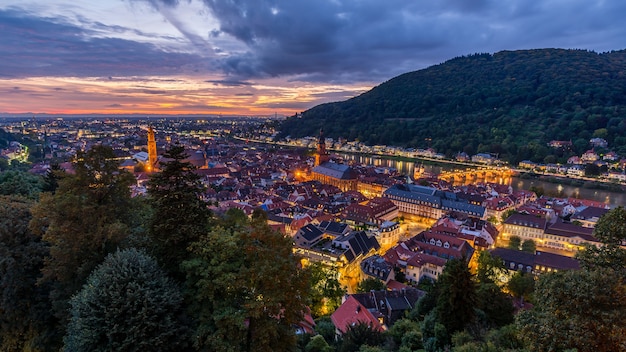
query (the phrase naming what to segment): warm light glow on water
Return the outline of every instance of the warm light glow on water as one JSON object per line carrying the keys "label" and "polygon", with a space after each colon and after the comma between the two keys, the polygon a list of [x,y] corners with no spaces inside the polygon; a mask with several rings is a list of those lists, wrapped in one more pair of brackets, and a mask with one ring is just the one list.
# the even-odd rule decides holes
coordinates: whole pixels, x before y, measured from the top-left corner
{"label": "warm light glow on water", "polygon": [[[474,183],[479,182],[494,182],[499,184],[510,185],[516,190],[528,190],[532,187],[543,188],[545,194],[552,195],[558,195],[562,197],[571,197],[599,201],[612,206],[626,206],[626,193],[592,189],[547,182],[536,179],[523,179],[516,177],[509,177],[495,176],[497,177],[477,178],[467,177],[464,179],[455,179],[454,184],[457,185]],[[396,169],[399,173],[412,176],[416,167],[414,162],[350,154],[337,154],[345,160],[364,165],[373,165],[379,167],[388,167]],[[421,165],[426,173],[437,175],[443,172],[450,172],[459,170],[459,165],[446,165],[442,166],[428,165]]]}

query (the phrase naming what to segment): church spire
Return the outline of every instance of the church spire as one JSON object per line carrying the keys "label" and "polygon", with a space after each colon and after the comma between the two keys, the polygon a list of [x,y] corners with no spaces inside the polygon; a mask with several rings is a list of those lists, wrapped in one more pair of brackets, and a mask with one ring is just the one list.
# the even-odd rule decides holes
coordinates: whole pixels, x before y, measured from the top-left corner
{"label": "church spire", "polygon": [[330,156],[326,150],[325,138],[323,136],[323,129],[320,129],[319,140],[318,139],[317,151],[315,159],[315,166],[317,166],[326,162],[330,160]]}
{"label": "church spire", "polygon": [[157,164],[157,152],[155,136],[155,132],[151,125],[150,127],[149,125],[148,134],[148,164],[147,171],[151,172],[152,171],[156,170]]}

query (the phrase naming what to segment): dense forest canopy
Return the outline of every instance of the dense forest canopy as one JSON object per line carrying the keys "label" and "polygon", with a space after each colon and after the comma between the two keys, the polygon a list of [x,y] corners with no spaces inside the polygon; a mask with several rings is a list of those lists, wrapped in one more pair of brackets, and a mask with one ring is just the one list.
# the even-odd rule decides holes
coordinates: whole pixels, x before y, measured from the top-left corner
{"label": "dense forest canopy", "polygon": [[281,126],[281,136],[299,137],[317,134],[322,126],[326,136],[360,141],[370,145],[382,144],[420,148],[431,147],[450,156],[463,151],[472,154],[479,152],[496,153],[512,162],[529,159],[540,162],[552,152],[546,144],[552,140],[572,141],[575,152],[580,154],[589,148],[589,139],[595,137],[607,139],[610,148],[623,155],[626,149],[626,50],[599,54],[584,50],[539,49],[535,50],[504,51],[493,54],[477,54],[454,58],[444,63],[398,76],[357,97],[341,102],[322,104],[286,120]]}

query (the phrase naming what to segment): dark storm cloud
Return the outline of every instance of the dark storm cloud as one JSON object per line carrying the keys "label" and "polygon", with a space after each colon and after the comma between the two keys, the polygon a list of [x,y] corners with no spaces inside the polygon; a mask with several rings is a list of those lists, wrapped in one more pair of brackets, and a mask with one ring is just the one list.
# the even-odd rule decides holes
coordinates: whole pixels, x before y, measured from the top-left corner
{"label": "dark storm cloud", "polygon": [[548,47],[580,48],[602,51],[624,48],[623,39],[626,35],[623,15],[626,11],[626,2],[619,0],[572,0],[568,1],[552,0],[533,1],[521,0],[416,0],[324,0],[308,1],[286,0],[202,0],[221,25],[218,31],[211,31],[212,38],[224,33],[234,37],[247,45],[248,52],[232,54],[221,61],[222,69],[233,76],[245,78],[290,75],[299,75],[299,79],[311,81],[376,81],[401,73],[441,62],[456,56],[479,52]]}
{"label": "dark storm cloud", "polygon": [[183,69],[190,69],[202,60],[199,56],[183,53],[165,52],[151,44],[109,37],[90,37],[94,31],[67,22],[60,18],[38,18],[18,9],[0,10],[0,53],[0,76],[15,78],[33,76],[78,76],[76,77],[147,75],[153,74],[166,75],[181,73]]}
{"label": "dark storm cloud", "polygon": [[204,82],[215,84],[213,85],[220,86],[227,86],[231,87],[240,86],[250,86],[253,84],[249,82],[240,81],[236,80],[207,80]]}

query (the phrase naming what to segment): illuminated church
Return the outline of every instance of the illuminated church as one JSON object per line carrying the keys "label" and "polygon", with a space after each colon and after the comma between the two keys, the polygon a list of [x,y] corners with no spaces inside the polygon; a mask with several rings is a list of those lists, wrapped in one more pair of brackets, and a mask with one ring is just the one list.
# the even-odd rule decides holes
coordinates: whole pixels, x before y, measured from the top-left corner
{"label": "illuminated church", "polygon": [[333,185],[344,191],[357,190],[358,184],[357,173],[349,166],[344,164],[340,164],[330,161],[330,156],[326,149],[325,141],[322,129],[320,132],[315,159],[315,165],[311,173],[311,178],[325,184]]}

